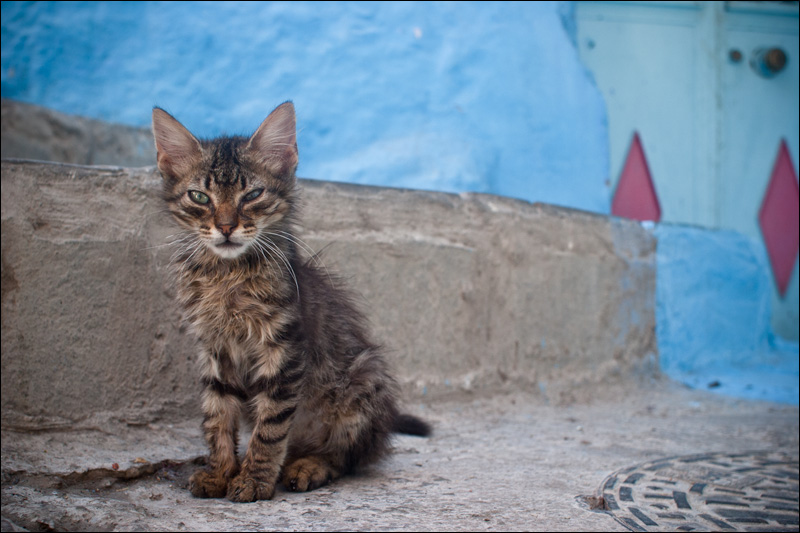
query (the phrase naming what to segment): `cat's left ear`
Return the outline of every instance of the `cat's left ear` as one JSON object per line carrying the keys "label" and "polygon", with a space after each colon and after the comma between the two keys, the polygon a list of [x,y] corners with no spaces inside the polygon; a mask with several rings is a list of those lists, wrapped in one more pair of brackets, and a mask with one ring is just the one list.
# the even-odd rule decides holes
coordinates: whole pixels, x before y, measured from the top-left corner
{"label": "cat's left ear", "polygon": [[262,123],[249,140],[246,149],[258,163],[264,166],[267,171],[275,177],[286,178],[293,178],[298,162],[298,153],[296,141],[296,127],[294,105],[290,102],[285,102],[276,108]]}

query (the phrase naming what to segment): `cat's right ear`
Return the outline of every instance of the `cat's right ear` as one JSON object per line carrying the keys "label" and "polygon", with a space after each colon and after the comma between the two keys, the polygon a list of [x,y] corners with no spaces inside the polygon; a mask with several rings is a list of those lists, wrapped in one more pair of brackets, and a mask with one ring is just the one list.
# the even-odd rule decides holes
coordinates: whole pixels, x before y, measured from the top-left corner
{"label": "cat's right ear", "polygon": [[165,179],[180,179],[188,175],[191,171],[202,160],[202,149],[199,142],[184,126],[162,108],[154,107],[152,116],[153,124],[153,131],[157,153],[157,165]]}

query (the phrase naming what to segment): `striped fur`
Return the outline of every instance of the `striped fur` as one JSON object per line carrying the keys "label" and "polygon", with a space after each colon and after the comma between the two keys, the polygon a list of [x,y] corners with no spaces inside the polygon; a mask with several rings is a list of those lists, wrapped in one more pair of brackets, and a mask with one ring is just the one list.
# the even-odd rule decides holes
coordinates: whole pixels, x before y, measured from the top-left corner
{"label": "striped fur", "polygon": [[[316,258],[304,259],[299,251],[306,248],[294,234],[297,196],[295,176],[297,153],[293,104],[288,102],[276,108],[251,137],[226,137],[209,141],[199,141],[164,110],[153,109],[153,126],[166,203],[182,231],[175,238],[174,266],[178,298],[201,345],[201,376],[204,419],[202,427],[210,449],[208,468],[194,473],[189,488],[196,497],[226,497],[232,501],[245,502],[271,498],[279,481],[291,490],[311,490],[387,454],[391,432],[398,430],[425,436],[430,428],[422,421],[397,412],[398,385],[390,374],[380,347],[371,341],[365,329],[365,320],[338,279],[317,267]],[[254,427],[241,462],[237,454],[237,435],[240,415],[245,415]]]}

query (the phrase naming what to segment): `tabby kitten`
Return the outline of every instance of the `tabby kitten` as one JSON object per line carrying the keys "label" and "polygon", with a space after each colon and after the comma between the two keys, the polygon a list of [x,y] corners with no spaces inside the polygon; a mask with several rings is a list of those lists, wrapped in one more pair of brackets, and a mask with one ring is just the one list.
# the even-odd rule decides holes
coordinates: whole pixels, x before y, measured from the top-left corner
{"label": "tabby kitten", "polygon": [[[309,491],[387,454],[392,431],[427,436],[430,426],[417,418],[397,412],[398,386],[389,372],[379,347],[368,338],[364,319],[338,281],[301,255],[294,229],[298,204],[295,173],[298,160],[294,107],[289,101],[276,108],[250,138],[234,136],[200,141],[168,113],[157,107],[153,109],[153,130],[166,203],[182,230],[172,262],[177,276],[177,296],[201,344],[203,428],[210,450],[208,467],[191,475],[190,490],[195,497],[225,497],[237,503],[272,498],[279,479],[291,491]],[[243,460],[236,457],[239,415],[246,415],[254,426]]]}

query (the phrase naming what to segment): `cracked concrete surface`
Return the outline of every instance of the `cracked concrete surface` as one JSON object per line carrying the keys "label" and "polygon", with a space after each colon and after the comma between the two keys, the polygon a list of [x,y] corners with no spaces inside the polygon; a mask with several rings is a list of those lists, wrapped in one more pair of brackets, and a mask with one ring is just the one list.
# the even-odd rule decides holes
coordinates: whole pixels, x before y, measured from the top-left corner
{"label": "cracked concrete surface", "polygon": [[626,531],[608,514],[591,510],[587,498],[595,495],[606,476],[618,469],[661,457],[709,452],[746,452],[765,450],[798,456],[798,407],[728,398],[685,388],[663,379],[597,390],[594,401],[552,406],[537,392],[463,394],[445,399],[423,398],[409,409],[434,423],[435,433],[429,439],[397,435],[394,455],[381,464],[308,493],[290,493],[281,488],[273,500],[250,504],[194,499],[186,488],[190,473],[202,463],[205,450],[198,417],[175,423],[161,421],[135,426],[110,420],[65,431],[2,430],[2,502],[3,530],[169,531],[322,530],[449,530]]}

